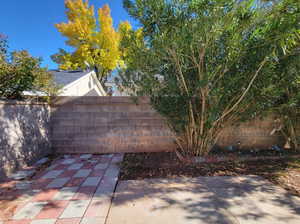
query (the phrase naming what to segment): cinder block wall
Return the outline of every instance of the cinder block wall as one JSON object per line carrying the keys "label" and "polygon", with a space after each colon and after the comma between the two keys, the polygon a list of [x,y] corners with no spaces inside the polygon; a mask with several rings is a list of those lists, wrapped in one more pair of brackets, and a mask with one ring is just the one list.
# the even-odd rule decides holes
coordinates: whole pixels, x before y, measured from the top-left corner
{"label": "cinder block wall", "polygon": [[[147,98],[140,98],[136,105],[130,97],[58,97],[53,100],[51,107],[46,103],[7,101],[0,101],[0,180],[16,169],[30,164],[54,150],[58,153],[86,153],[141,152],[173,151],[176,147],[172,134],[165,124],[163,118],[152,109]],[[226,127],[223,131],[217,144],[222,147],[240,144],[240,148],[268,148],[274,145],[283,146],[284,142],[280,134],[270,135],[274,125],[273,117],[262,120],[258,119],[236,126]]]}
{"label": "cinder block wall", "polygon": [[[16,169],[32,163],[43,156],[52,152],[51,147],[58,153],[91,153],[124,152],[143,152],[172,151],[176,147],[170,131],[166,126],[163,118],[152,109],[147,98],[140,98],[136,105],[130,97],[58,97],[53,100],[50,117],[50,106],[44,103],[9,101],[0,101],[0,178],[10,173]],[[218,142],[219,146],[224,147],[230,145],[236,145],[240,142],[240,148],[268,148],[274,145],[283,145],[284,141],[278,133],[272,136],[269,135],[273,128],[273,117],[262,120],[256,120],[235,126],[225,128]]]}
{"label": "cinder block wall", "polygon": [[265,149],[270,148],[275,145],[281,146],[281,147],[285,144],[285,140],[282,135],[281,136],[279,131],[271,135],[272,130],[279,127],[274,124],[275,116],[270,116],[262,119],[258,118],[254,119],[254,120],[242,123],[227,127],[223,129],[217,143],[220,147],[224,147],[233,145],[234,146],[238,146],[243,149]]}
{"label": "cinder block wall", "polygon": [[52,139],[53,149],[59,153],[96,153],[119,152],[143,152],[170,151],[174,149],[174,145],[171,133],[164,123],[162,118],[152,109],[148,102],[147,98],[140,98],[137,106],[130,97],[58,97],[52,101],[51,109],[52,113],[51,119],[52,127]]}
{"label": "cinder block wall", "polygon": [[16,169],[29,165],[45,155],[51,153],[50,134],[50,109],[49,105],[43,103],[10,101],[0,101],[0,179],[5,177]]}
{"label": "cinder block wall", "polygon": [[[147,98],[139,98],[138,105],[135,104],[130,97],[59,97],[53,100],[51,107],[52,113],[52,139],[53,149],[59,153],[95,153],[118,152],[143,152],[172,151],[176,147],[170,131],[166,126],[162,117],[157,114],[151,107]],[[273,117],[263,120],[258,119],[236,126],[228,127],[224,129],[217,144],[222,147],[232,145],[236,145],[240,142],[240,148],[268,148],[274,145],[282,145],[284,140],[277,134],[270,136],[270,133],[273,128]]]}

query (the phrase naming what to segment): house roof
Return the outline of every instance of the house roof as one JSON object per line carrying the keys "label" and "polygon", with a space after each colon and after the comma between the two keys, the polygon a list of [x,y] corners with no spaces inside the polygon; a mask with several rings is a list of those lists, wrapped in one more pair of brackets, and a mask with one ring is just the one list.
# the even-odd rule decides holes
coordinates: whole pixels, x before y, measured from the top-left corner
{"label": "house roof", "polygon": [[51,72],[53,76],[53,78],[56,84],[60,85],[65,86],[73,82],[90,73],[90,71],[65,71],[53,70],[49,72]]}

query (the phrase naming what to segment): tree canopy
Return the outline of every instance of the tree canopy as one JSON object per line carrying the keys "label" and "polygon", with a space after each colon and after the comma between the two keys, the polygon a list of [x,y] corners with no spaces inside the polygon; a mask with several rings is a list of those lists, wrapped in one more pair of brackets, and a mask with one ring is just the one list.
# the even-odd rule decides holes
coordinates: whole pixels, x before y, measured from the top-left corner
{"label": "tree canopy", "polygon": [[78,0],[67,0],[65,4],[68,21],[67,23],[60,23],[55,25],[60,33],[67,38],[66,44],[74,48],[74,52],[68,52],[62,49],[60,49],[58,53],[52,56],[52,59],[59,64],[60,69],[66,70],[79,69],[94,69],[101,83],[104,83],[111,71],[123,64],[121,57],[121,52],[119,48],[120,36],[117,30],[114,29],[109,6],[105,5],[98,10],[98,19],[97,21],[93,6],[89,6],[88,1]]}
{"label": "tree canopy", "polygon": [[130,62],[121,74],[121,85],[131,89],[136,95],[149,95],[155,109],[162,114],[175,134],[175,139],[182,154],[206,155],[216,142],[221,131],[224,126],[239,121],[250,119],[275,107],[288,94],[294,96],[299,95],[299,70],[296,65],[299,61],[300,33],[299,23],[300,19],[300,2],[296,0],[268,1],[263,4],[253,0],[238,1],[234,0],[124,0],[124,5],[131,16],[138,20],[142,28],[143,41],[138,41],[132,32],[122,44],[134,50],[135,54],[129,54]]}
{"label": "tree canopy", "polygon": [[56,85],[53,81],[52,76],[46,69],[40,67],[41,59],[32,57],[28,52],[23,50],[21,51],[8,52],[8,47],[7,38],[3,35],[0,34],[0,97],[11,98],[21,98],[24,91],[39,91],[44,93],[48,95],[53,95],[57,93],[58,89]]}

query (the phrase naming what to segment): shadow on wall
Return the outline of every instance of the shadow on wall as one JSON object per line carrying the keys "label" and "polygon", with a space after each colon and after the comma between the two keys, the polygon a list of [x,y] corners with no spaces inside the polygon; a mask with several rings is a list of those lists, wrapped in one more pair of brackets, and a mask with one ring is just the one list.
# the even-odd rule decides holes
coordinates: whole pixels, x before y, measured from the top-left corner
{"label": "shadow on wall", "polygon": [[0,179],[5,177],[17,169],[19,169],[31,164],[43,156],[50,153],[51,148],[50,139],[50,109],[48,104],[27,102],[7,101],[0,101]]}

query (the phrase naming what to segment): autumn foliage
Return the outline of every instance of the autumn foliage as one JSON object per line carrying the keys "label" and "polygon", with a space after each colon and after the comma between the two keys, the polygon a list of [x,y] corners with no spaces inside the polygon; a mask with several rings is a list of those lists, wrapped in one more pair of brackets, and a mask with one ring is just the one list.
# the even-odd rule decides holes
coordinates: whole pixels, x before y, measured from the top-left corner
{"label": "autumn foliage", "polygon": [[88,1],[78,0],[67,0],[65,4],[68,21],[67,23],[60,23],[55,25],[60,33],[67,38],[66,44],[74,48],[74,52],[70,53],[62,49],[56,54],[52,56],[52,59],[59,64],[60,69],[66,70],[77,69],[85,69],[88,67],[95,70],[100,81],[104,83],[108,74],[118,66],[123,64],[121,58],[121,52],[119,47],[120,39],[120,34],[114,28],[109,6],[105,5],[98,10],[98,21],[97,21],[93,6],[89,6]]}

